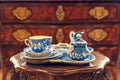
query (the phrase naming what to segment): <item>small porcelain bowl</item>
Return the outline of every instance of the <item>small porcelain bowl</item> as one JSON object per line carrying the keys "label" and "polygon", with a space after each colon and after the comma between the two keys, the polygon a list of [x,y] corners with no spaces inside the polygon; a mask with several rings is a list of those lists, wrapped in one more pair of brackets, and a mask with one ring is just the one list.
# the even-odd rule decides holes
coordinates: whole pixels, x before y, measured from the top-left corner
{"label": "small porcelain bowl", "polygon": [[53,48],[61,53],[70,53],[70,49],[71,45],[67,43],[59,43],[57,44],[53,44],[52,46]]}

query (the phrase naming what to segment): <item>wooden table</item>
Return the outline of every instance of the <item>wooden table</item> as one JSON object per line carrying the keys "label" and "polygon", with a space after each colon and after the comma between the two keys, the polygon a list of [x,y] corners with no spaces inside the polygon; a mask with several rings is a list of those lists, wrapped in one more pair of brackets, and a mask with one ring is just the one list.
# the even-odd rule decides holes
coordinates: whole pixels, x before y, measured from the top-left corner
{"label": "wooden table", "polygon": [[[108,78],[107,77],[105,73],[103,76],[102,72],[103,73],[105,65],[110,62],[109,58],[103,55],[96,52],[92,53],[95,55],[96,59],[96,60],[88,64],[83,65],[79,65],[63,64],[44,64],[34,65],[26,63],[24,60],[20,59],[20,54],[17,54],[11,57],[10,61],[13,63],[15,70],[14,74],[13,72],[12,80],[98,80],[98,78],[103,78],[110,79]],[[99,80],[103,80],[105,79],[101,79]]]}

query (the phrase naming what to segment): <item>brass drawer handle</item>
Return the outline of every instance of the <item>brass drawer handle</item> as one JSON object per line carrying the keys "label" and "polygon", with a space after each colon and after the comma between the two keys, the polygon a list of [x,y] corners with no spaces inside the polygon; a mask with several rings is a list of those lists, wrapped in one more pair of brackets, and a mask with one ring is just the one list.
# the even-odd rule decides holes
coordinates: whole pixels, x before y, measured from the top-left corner
{"label": "brass drawer handle", "polygon": [[31,10],[27,9],[29,8],[23,7],[18,7],[12,11],[13,15],[18,19],[20,20],[24,20],[28,18],[32,13]]}
{"label": "brass drawer handle", "polygon": [[90,39],[91,38],[93,40],[98,42],[104,40],[108,35],[108,34],[105,30],[101,29],[95,29],[91,31],[91,33],[90,31],[88,35]]}
{"label": "brass drawer handle", "polygon": [[109,12],[108,10],[103,7],[95,7],[89,11],[90,16],[91,16],[96,19],[98,20],[102,19],[107,16],[108,16]]}
{"label": "brass drawer handle", "polygon": [[58,21],[62,21],[63,20],[65,16],[65,12],[62,5],[59,5],[56,11],[56,16],[58,20]]}
{"label": "brass drawer handle", "polygon": [[24,29],[19,29],[16,31],[12,33],[14,34],[12,34],[15,39],[20,42],[22,42],[30,36],[31,36],[31,33]]}
{"label": "brass drawer handle", "polygon": [[65,36],[62,28],[58,28],[56,33],[55,36],[58,43],[62,43],[64,40]]}

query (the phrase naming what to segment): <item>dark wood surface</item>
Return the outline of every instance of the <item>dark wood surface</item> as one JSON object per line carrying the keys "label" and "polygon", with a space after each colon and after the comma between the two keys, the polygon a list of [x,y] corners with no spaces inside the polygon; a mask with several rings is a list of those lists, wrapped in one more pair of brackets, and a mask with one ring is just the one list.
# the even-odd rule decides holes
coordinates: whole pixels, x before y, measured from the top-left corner
{"label": "dark wood surface", "polygon": [[[96,58],[95,61],[92,62],[88,64],[81,65],[79,64],[80,65],[74,64],[61,64],[61,63],[59,64],[55,63],[57,64],[50,63],[52,64],[36,64],[38,65],[26,63],[26,61],[20,58],[20,54],[17,54],[11,57],[11,59],[10,59],[14,66],[15,70],[16,73],[14,73],[20,76],[16,76],[14,74],[14,76],[13,80],[16,79],[20,80],[19,79],[19,78],[22,79],[26,78],[24,77],[20,78],[22,77],[20,77],[21,74],[25,76],[29,76],[29,77],[33,76],[34,73],[34,78],[31,80],[35,79],[34,80],[59,80],[63,79],[61,80],[66,80],[65,76],[66,78],[67,76],[67,80],[71,78],[70,77],[74,79],[78,80],[83,78],[86,79],[89,77],[89,80],[94,80],[95,78],[93,77],[92,79],[91,76],[93,76],[93,73],[95,73],[94,75],[96,74],[97,75],[98,72],[99,74],[102,73],[102,72],[107,64],[110,62],[109,58],[103,55],[98,53],[99,52],[94,52],[93,55],[95,55]],[[47,78],[44,78],[48,76],[42,76],[44,75],[42,74],[47,75],[50,77],[46,79]],[[39,78],[43,77],[43,79],[41,79]],[[80,75],[81,73],[81,77]],[[78,78],[79,75],[79,79]],[[98,76],[94,76],[96,77]],[[84,74],[86,75],[83,75]],[[28,77],[27,78],[28,80]],[[51,78],[52,76],[52,79]]]}

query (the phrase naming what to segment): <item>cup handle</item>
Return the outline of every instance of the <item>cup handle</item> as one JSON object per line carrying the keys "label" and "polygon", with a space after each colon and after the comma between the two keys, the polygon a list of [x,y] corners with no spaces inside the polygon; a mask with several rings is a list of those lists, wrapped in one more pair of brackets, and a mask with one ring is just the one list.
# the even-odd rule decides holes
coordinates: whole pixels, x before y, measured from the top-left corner
{"label": "cup handle", "polygon": [[24,42],[29,48],[31,44],[31,43],[29,39],[25,39]]}
{"label": "cup handle", "polygon": [[73,41],[73,37],[75,33],[74,31],[71,31],[69,35],[71,42]]}

